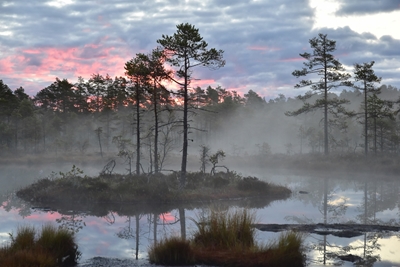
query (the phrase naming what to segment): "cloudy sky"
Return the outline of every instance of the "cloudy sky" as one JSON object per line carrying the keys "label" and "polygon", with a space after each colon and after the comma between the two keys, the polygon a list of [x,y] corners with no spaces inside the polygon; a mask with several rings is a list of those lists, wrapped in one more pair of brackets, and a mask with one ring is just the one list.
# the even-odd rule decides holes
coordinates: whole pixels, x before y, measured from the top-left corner
{"label": "cloudy sky", "polygon": [[242,94],[252,90],[269,99],[281,94],[294,97],[300,93],[294,86],[298,80],[291,75],[293,70],[302,68],[302,59],[298,53],[311,52],[308,40],[321,33],[328,34],[328,38],[337,41],[336,57],[351,73],[353,64],[374,61],[376,74],[383,78],[382,83],[400,88],[400,0],[258,0],[99,0],[95,1],[77,0],[56,0],[14,1],[0,0],[0,78],[13,90],[21,86],[31,95],[51,84],[58,77],[75,83],[80,75],[86,79],[96,73],[120,76],[124,74],[124,64],[138,53],[148,53],[157,46],[156,41],[164,35],[172,35],[176,30],[176,25],[187,22],[196,26],[210,47],[224,50],[225,67],[215,71],[199,68],[193,74],[203,88],[210,85],[238,91]]}

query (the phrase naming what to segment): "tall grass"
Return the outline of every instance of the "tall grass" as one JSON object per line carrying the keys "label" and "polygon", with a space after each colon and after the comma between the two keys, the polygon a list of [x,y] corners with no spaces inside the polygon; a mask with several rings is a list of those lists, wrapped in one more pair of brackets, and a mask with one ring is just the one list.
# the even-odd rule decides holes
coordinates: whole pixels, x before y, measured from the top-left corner
{"label": "tall grass", "polygon": [[231,249],[251,247],[254,245],[254,233],[255,229],[251,226],[255,223],[255,215],[249,212],[245,209],[232,212],[226,211],[211,211],[208,217],[202,216],[196,224],[199,230],[194,235],[194,241],[197,246],[209,247],[210,248],[216,247],[222,249]]}
{"label": "tall grass", "polygon": [[287,232],[283,232],[279,237],[277,241],[274,241],[264,247],[260,246],[254,255],[257,255],[259,259],[264,262],[268,262],[268,266],[274,267],[285,266],[294,266],[292,267],[300,266],[298,267],[305,266],[305,257],[303,249],[303,234],[296,232],[291,231]]}
{"label": "tall grass", "polygon": [[149,255],[149,262],[154,263],[161,265],[190,265],[195,263],[194,252],[190,244],[190,242],[179,237],[170,237],[170,238],[163,240],[159,242],[155,245],[150,248],[148,253]]}
{"label": "tall grass", "polygon": [[12,248],[16,250],[23,250],[28,249],[34,246],[35,242],[35,238],[36,232],[35,228],[31,226],[26,226],[22,227],[18,227],[16,236],[14,238],[14,235],[9,233],[12,244]]}
{"label": "tall grass", "polygon": [[[295,232],[282,233],[278,240],[271,242],[267,245],[260,245],[255,243],[255,230],[252,226],[255,220],[255,215],[244,209],[231,212],[227,211],[223,212],[212,211],[208,216],[204,216],[195,222],[198,228],[191,241],[184,241],[175,237],[164,240],[150,247],[149,255],[151,263],[173,265],[186,265],[195,263],[204,264],[215,266],[224,266],[245,267],[249,266],[260,267],[300,267],[305,266],[305,257],[302,246],[303,242],[303,236]],[[167,257],[169,261],[163,260]],[[182,259],[191,259],[186,261]]]}
{"label": "tall grass", "polygon": [[33,267],[37,266],[44,267],[51,267],[60,266],[63,264],[75,264],[81,254],[77,250],[77,246],[75,242],[74,234],[66,229],[58,229],[51,225],[44,225],[39,233],[33,226],[24,226],[18,227],[16,235],[10,234],[10,243],[0,248],[0,266],[15,267]]}

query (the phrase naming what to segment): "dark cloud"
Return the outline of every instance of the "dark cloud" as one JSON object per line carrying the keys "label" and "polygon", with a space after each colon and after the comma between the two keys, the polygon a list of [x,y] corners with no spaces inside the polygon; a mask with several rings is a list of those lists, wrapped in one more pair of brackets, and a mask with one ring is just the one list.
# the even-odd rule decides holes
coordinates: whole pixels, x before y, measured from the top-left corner
{"label": "dark cloud", "polygon": [[[358,34],[349,27],[334,29],[313,29],[314,21],[314,10],[310,8],[308,0],[255,1],[229,0],[199,0],[189,1],[163,0],[157,1],[99,0],[95,1],[77,0],[70,4],[58,7],[48,5],[46,1],[29,1],[18,0],[0,4],[0,78],[12,88],[23,86],[29,91],[38,91],[46,84],[53,82],[56,76],[74,81],[79,76],[87,78],[94,73],[122,75],[124,63],[140,52],[147,53],[157,46],[157,40],[163,35],[172,35],[176,30],[176,25],[187,22],[195,25],[210,47],[224,50],[226,66],[216,71],[211,71],[205,68],[195,70],[194,77],[204,80],[213,80],[224,88],[240,90],[244,93],[251,89],[262,95],[268,95],[280,93],[291,96],[299,94],[292,87],[299,81],[290,74],[303,66],[298,54],[310,50],[308,41],[320,32],[327,33],[328,37],[337,41],[337,50],[335,54],[343,64],[351,67],[354,63],[375,60],[377,68],[384,78],[391,79],[395,86],[400,86],[400,79],[394,78],[392,70],[400,67],[399,41],[388,36],[379,38],[369,33]],[[371,8],[379,2],[378,11],[395,10],[400,1],[391,1],[364,1],[359,10]],[[343,1],[340,14],[350,14],[350,9],[353,5]],[[26,78],[27,73],[31,73],[31,77]]]}
{"label": "dark cloud", "polygon": [[400,0],[369,0],[357,1],[339,0],[341,5],[339,9],[336,14],[341,16],[352,15],[356,15],[373,14],[383,12],[390,12],[400,10]]}

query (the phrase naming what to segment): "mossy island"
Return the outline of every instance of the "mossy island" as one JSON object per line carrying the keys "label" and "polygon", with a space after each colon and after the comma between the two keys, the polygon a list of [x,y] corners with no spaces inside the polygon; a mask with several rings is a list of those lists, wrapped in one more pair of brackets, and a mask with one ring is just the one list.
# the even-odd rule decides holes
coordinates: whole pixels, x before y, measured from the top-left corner
{"label": "mossy island", "polygon": [[201,203],[207,203],[215,201],[246,199],[263,199],[268,202],[288,198],[292,192],[286,187],[272,184],[251,176],[244,177],[232,171],[214,173],[192,172],[187,172],[187,182],[184,188],[179,187],[179,172],[134,175],[110,174],[102,173],[94,178],[84,175],[82,170],[74,165],[70,172],[53,174],[48,177],[42,178],[30,185],[17,191],[17,196],[24,200],[34,204],[57,206],[66,203],[85,206],[116,204],[142,204],[153,205],[165,204],[175,205]]}

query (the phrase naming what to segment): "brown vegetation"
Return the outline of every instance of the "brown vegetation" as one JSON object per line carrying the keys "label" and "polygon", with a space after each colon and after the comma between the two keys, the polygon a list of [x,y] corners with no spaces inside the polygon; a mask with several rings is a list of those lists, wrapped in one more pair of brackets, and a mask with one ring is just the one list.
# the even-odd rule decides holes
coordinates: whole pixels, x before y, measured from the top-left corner
{"label": "brown vegetation", "polygon": [[290,190],[282,186],[273,185],[259,180],[253,177],[244,178],[233,172],[212,175],[201,173],[188,173],[187,178],[187,184],[184,190],[179,190],[179,174],[175,173],[168,175],[159,174],[155,175],[137,175],[133,176],[125,175],[103,175],[96,177],[82,177],[80,170],[74,167],[72,171],[57,177],[46,178],[39,180],[31,185],[18,191],[17,196],[28,201],[44,203],[68,202],[81,203],[139,203],[143,202],[150,203],[170,203],[189,202],[208,201],[248,197],[252,198],[256,197],[272,199],[284,199],[290,195]]}
{"label": "brown vegetation", "polygon": [[11,243],[0,248],[0,266],[14,267],[32,267],[36,266],[45,267],[54,267],[69,264],[76,264],[80,255],[75,241],[74,234],[66,229],[57,229],[49,224],[42,227],[42,229],[39,235],[35,228],[30,226],[19,227],[15,236],[10,234]]}
{"label": "brown vegetation", "polygon": [[[255,218],[254,214],[250,214],[245,208],[244,210],[233,212],[219,212],[213,211],[206,217],[202,217],[196,223],[198,228],[197,232],[193,234],[193,239],[189,241],[174,237],[162,241],[152,246],[149,251],[149,256],[150,262],[158,264],[177,265],[184,265],[196,263],[216,266],[234,266],[238,267],[245,266],[305,266],[305,258],[302,247],[302,236],[294,232],[287,232],[281,235],[278,241],[272,242],[268,245],[260,245],[256,244],[254,236],[255,232],[253,226]],[[170,255],[175,255],[177,250],[181,251],[178,257]]]}

